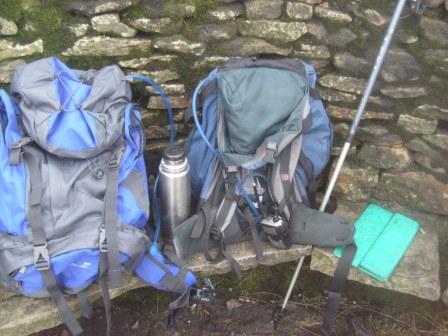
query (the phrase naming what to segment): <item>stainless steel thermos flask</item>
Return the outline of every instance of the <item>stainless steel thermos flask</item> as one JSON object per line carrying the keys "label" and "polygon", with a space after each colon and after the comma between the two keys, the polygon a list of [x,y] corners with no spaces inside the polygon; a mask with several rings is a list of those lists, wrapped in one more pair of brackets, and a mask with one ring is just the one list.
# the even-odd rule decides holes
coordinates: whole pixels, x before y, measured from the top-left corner
{"label": "stainless steel thermos flask", "polygon": [[161,202],[162,218],[162,237],[168,241],[172,238],[174,229],[186,219],[190,216],[191,206],[191,186],[190,167],[183,148],[176,145],[169,145],[164,150],[159,168],[159,179],[160,186],[159,193]]}

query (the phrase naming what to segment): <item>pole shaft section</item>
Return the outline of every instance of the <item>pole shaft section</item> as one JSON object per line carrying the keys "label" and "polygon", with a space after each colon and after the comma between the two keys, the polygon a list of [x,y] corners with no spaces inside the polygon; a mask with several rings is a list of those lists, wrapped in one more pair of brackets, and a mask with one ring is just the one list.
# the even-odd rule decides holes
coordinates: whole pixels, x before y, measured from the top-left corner
{"label": "pole shaft section", "polygon": [[372,92],[388,50],[393,36],[407,1],[408,0],[400,0],[397,5],[378,55],[367,85],[360,103],[355,117],[351,126],[345,143],[337,162],[336,167],[332,175],[320,207],[320,211],[324,211],[328,203],[343,165],[360,122],[365,111],[366,106]]}
{"label": "pole shaft section", "polygon": [[385,36],[374,66],[367,85],[366,90],[365,90],[361,101],[359,105],[357,113],[353,122],[350,129],[347,141],[351,143],[361,120],[367,104],[374,87],[382,65],[386,56],[395,31],[398,24],[401,16],[406,4],[407,0],[399,0]]}
{"label": "pole shaft section", "polygon": [[285,310],[290,297],[293,289],[295,285],[299,274],[303,264],[305,257],[306,256],[301,256],[303,257],[300,257],[298,264],[294,273],[293,277],[291,281],[287,292],[282,305],[282,310]]}

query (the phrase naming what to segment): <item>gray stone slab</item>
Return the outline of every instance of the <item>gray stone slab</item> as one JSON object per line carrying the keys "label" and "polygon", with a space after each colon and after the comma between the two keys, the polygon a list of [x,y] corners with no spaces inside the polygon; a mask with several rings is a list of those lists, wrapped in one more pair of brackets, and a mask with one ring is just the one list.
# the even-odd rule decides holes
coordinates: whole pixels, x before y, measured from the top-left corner
{"label": "gray stone slab", "polygon": [[[348,279],[372,286],[388,289],[394,291],[412,295],[424,299],[432,301],[438,301],[441,294],[439,276],[439,254],[438,250],[439,246],[437,234],[429,233],[418,233],[415,239],[390,279],[386,282],[381,282],[374,279],[355,268],[351,268]],[[329,249],[314,248],[312,254],[311,269],[328,275],[333,276],[338,260]]]}
{"label": "gray stone slab", "polygon": [[[15,336],[19,335],[23,336],[56,326],[61,323],[58,313],[53,303],[48,299],[34,299],[16,295],[0,288],[0,335],[5,336]],[[283,250],[275,249],[266,244],[264,248],[264,257],[257,261],[251,242],[245,242],[241,244],[229,246],[227,249],[240,264],[243,270],[247,270],[258,265],[273,265],[285,262],[296,261],[301,255],[309,255],[311,252],[311,247],[294,245],[288,250]],[[223,261],[216,264],[211,264],[205,260],[205,258],[202,254],[192,256],[187,263],[188,268],[194,272],[199,276],[208,276],[214,274],[222,274],[231,271],[231,267],[228,261]],[[114,298],[117,297],[130,290],[146,286],[147,285],[135,277],[127,276],[124,281],[125,285],[121,288],[112,290],[110,295]],[[92,301],[100,299],[101,295],[99,287],[95,285],[89,288],[89,295]],[[71,298],[68,302],[71,308],[79,317],[79,311],[76,299]]]}

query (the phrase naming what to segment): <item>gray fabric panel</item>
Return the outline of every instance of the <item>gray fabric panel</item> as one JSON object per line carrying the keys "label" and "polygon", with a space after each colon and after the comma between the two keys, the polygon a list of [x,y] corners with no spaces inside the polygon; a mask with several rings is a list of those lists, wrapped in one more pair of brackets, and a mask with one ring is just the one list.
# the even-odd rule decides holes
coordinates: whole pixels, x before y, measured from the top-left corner
{"label": "gray fabric panel", "polygon": [[[281,171],[284,169],[281,165],[284,160],[281,159],[285,156],[290,156],[290,159],[288,161],[289,165],[288,170],[288,180],[291,185],[294,183],[294,174],[297,164],[299,157],[302,144],[303,136],[299,135],[291,142],[289,146],[280,153],[280,157],[277,159],[272,168],[271,177],[271,189],[276,202],[280,204],[283,200],[286,194],[284,183],[282,183],[282,179],[287,177],[282,177]],[[290,216],[290,210],[285,206],[284,213],[287,220]]]}
{"label": "gray fabric panel", "polygon": [[233,58],[224,64],[219,67],[220,72],[232,70],[243,68],[266,67],[283,70],[287,70],[295,72],[299,74],[304,77],[306,76],[305,68],[303,62],[298,59],[289,58],[273,59],[256,58],[252,57],[253,58]]}
{"label": "gray fabric panel", "polygon": [[130,84],[125,80],[125,74],[115,65],[105,67],[100,70],[85,73],[85,77],[89,80],[92,86],[90,94],[80,107],[97,120],[96,138],[98,147],[77,151],[69,151],[53,146],[47,142],[49,127],[48,119],[54,114],[61,111],[61,104],[54,80],[59,75],[55,73],[53,63],[55,58],[45,58],[28,64],[16,71],[11,84],[11,93],[16,97],[22,113],[23,123],[27,133],[43,148],[50,152],[62,157],[86,158],[95,156],[114,144],[122,133],[123,125],[123,112],[127,103],[131,100],[131,93]]}
{"label": "gray fabric panel", "polygon": [[107,254],[108,258],[108,270],[109,280],[111,288],[118,288],[122,286],[121,267],[119,260],[119,255],[118,236],[117,232],[119,221],[117,210],[118,183],[119,175],[119,166],[113,167],[112,166],[107,168],[106,173],[107,183],[106,194],[104,200],[104,227],[106,230]]}
{"label": "gray fabric panel", "polygon": [[[22,268],[33,264],[33,246],[26,238],[11,236],[0,232],[0,272],[4,278],[8,278],[8,275]],[[89,230],[73,232],[70,237],[62,238],[54,240],[48,242],[49,255],[54,256],[80,249],[98,248],[99,238],[99,222],[98,225]],[[137,255],[148,248],[150,241],[143,231],[127,225],[121,225],[118,230],[118,234],[119,250],[129,256]]]}
{"label": "gray fabric panel", "polygon": [[149,216],[149,203],[148,194],[144,191],[146,190],[142,187],[145,182],[145,178],[142,173],[135,170],[132,170],[129,174],[124,181],[123,185],[126,189],[132,193],[140,209],[144,210],[146,215]]}
{"label": "gray fabric panel", "polygon": [[285,137],[297,135],[301,130],[301,124],[308,100],[308,85],[305,78],[291,71],[266,68],[247,68],[230,71],[221,72],[218,78],[220,118],[218,120],[218,146],[226,165],[234,164],[239,165],[253,157],[259,147],[269,142],[280,144]]}

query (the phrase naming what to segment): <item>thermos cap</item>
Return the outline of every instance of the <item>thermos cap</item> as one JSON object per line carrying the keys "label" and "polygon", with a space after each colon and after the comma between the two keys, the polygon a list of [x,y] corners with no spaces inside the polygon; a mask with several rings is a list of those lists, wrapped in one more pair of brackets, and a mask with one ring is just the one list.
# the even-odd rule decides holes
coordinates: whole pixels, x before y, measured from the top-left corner
{"label": "thermos cap", "polygon": [[163,156],[162,156],[164,160],[173,162],[176,161],[183,161],[185,158],[185,152],[183,147],[176,145],[169,145],[164,149],[163,154]]}

